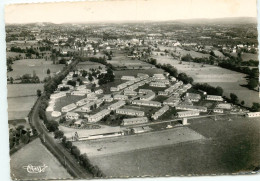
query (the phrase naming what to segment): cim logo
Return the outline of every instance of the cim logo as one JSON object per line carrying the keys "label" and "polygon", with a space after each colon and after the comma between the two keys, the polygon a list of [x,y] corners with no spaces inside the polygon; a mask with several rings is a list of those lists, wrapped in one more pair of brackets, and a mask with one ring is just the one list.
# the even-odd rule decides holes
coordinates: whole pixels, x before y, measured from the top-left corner
{"label": "cim logo", "polygon": [[25,166],[23,166],[23,170],[24,169],[29,173],[43,173],[47,170],[46,169],[48,166],[44,164],[42,165],[37,165],[29,164]]}

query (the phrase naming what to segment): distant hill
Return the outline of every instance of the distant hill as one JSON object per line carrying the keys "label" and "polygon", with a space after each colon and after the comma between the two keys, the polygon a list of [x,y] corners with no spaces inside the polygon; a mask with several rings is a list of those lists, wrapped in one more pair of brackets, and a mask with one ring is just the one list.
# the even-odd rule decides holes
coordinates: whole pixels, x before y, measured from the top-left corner
{"label": "distant hill", "polygon": [[257,24],[257,18],[255,17],[234,17],[232,18],[223,18],[209,19],[205,18],[197,19],[187,19],[175,20],[174,22],[184,23],[193,24]]}

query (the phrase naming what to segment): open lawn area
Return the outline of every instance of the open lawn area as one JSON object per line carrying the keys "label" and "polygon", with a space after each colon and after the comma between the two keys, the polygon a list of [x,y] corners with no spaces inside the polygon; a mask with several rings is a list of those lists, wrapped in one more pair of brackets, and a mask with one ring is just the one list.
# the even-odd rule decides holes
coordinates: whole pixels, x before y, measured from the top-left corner
{"label": "open lawn area", "polygon": [[258,54],[247,53],[243,53],[241,56],[243,61],[247,61],[252,60],[258,61]]}
{"label": "open lawn area", "polygon": [[24,59],[22,60],[15,61],[13,65],[12,64],[13,71],[7,73],[8,78],[9,77],[13,77],[15,79],[25,74],[29,74],[33,75],[33,71],[35,71],[36,75],[40,78],[41,81],[45,79],[44,78],[48,76],[47,71],[49,68],[51,73],[50,75],[53,75],[60,70],[65,66],[61,64],[53,64],[52,61],[46,61],[43,59]]}
{"label": "open lawn area", "polygon": [[[71,175],[66,171],[66,170],[58,161],[42,144],[40,140],[41,139],[36,139],[12,155],[10,163],[11,167],[11,176],[13,180],[17,180],[15,179],[21,180],[50,179],[72,179]],[[25,167],[31,164],[33,166],[42,166],[46,165],[45,171],[40,173],[28,173],[26,168]]]}
{"label": "open lawn area", "polygon": [[[100,154],[100,156],[90,157],[91,161],[99,166],[104,173],[108,176],[116,177],[135,176],[177,176],[198,175],[238,173],[240,171],[246,171],[255,169],[260,164],[260,149],[259,144],[260,134],[260,124],[259,120],[253,119],[249,120],[241,119],[227,122],[227,120],[219,121],[215,121],[207,119],[200,121],[200,119],[196,119],[195,121],[188,121],[192,123],[188,127],[196,131],[195,133],[199,135],[201,134],[210,139],[204,139],[197,141],[184,142],[176,144],[169,144],[164,146],[142,149],[114,154],[102,155],[99,152],[103,152],[110,149],[110,147],[100,145],[94,148],[85,146],[86,150],[102,148],[98,153]],[[180,140],[184,135],[173,136],[172,134],[176,134],[175,129],[172,129],[173,133],[169,134],[157,141],[150,137],[143,141],[144,145],[151,142],[157,143],[169,139],[169,143],[176,138]],[[122,146],[114,148],[118,150],[123,148]],[[124,145],[130,142],[126,139]],[[152,134],[157,134],[157,131]],[[114,144],[118,144],[116,141]]]}

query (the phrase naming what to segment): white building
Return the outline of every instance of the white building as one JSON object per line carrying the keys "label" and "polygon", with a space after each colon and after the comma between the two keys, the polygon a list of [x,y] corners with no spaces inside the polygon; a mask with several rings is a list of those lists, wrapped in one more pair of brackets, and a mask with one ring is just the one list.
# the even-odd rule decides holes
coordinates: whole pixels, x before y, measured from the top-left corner
{"label": "white building", "polygon": [[166,84],[162,82],[151,82],[149,85],[149,86],[154,87],[166,87]]}
{"label": "white building", "polygon": [[61,112],[57,111],[53,111],[51,114],[51,116],[56,118],[57,117],[61,116]]}
{"label": "white building", "polygon": [[158,91],[158,95],[164,96],[168,96],[168,92],[162,91]]}
{"label": "white building", "polygon": [[137,92],[129,90],[124,90],[124,95],[129,96],[136,96],[137,94]]}
{"label": "white building", "polygon": [[128,96],[124,95],[116,94],[118,95],[114,95],[114,100],[128,100]]}
{"label": "white building", "polygon": [[223,113],[224,112],[223,109],[215,109],[217,108],[213,109],[213,112],[216,113]]}
{"label": "white building", "polygon": [[223,101],[223,98],[221,96],[211,95],[207,95],[206,100],[217,101]]}
{"label": "white building", "polygon": [[120,114],[132,116],[144,116],[145,113],[142,111],[135,110],[131,109],[117,109],[116,112],[118,114]]}
{"label": "white building", "polygon": [[225,109],[229,110],[230,109],[232,108],[232,105],[228,103],[221,103],[217,105],[216,108]]}
{"label": "white building", "polygon": [[51,94],[50,99],[56,99],[66,96],[66,93],[68,92],[58,92],[60,93]]}
{"label": "white building", "polygon": [[246,117],[251,117],[249,118],[254,117],[260,117],[260,112],[250,112],[246,114]]}
{"label": "white building", "polygon": [[148,93],[144,95],[140,95],[140,100],[150,101],[151,100],[154,98],[155,98],[155,93],[151,91],[152,92],[148,92]]}
{"label": "white building", "polygon": [[67,112],[66,117],[66,119],[70,119],[71,120],[75,119],[75,120],[79,119],[79,114],[77,113],[71,112]]}
{"label": "white building", "polygon": [[155,80],[159,80],[166,79],[166,77],[162,74],[154,74],[153,77]]}
{"label": "white building", "polygon": [[177,112],[177,116],[180,118],[189,117],[195,116],[199,116],[199,111],[185,111],[181,112]]}
{"label": "white building", "polygon": [[103,92],[103,90],[101,89],[99,89],[95,91],[95,94],[102,94]]}
{"label": "white building", "polygon": [[62,107],[61,111],[64,112],[68,112],[72,110],[77,108],[76,104],[72,103],[73,104],[70,104],[66,106]]}
{"label": "white building", "polygon": [[123,126],[132,125],[146,123],[148,122],[148,118],[146,117],[137,117],[139,118],[135,118],[123,119],[122,124]]}
{"label": "white building", "polygon": [[126,104],[125,101],[119,101],[109,106],[108,107],[109,110],[114,110],[118,109]]}
{"label": "white building", "polygon": [[169,110],[169,106],[166,105],[164,106],[152,115],[152,117],[155,121],[156,120],[166,112]]}
{"label": "white building", "polygon": [[133,128],[132,127],[131,132],[135,134],[147,132],[152,130],[149,126],[145,126],[143,127],[139,127]]}
{"label": "white building", "polygon": [[184,98],[188,99],[193,102],[198,102],[201,98],[200,94],[190,93],[186,93],[186,97]]}
{"label": "white building", "polygon": [[113,99],[110,94],[106,95],[105,95],[100,99],[106,102],[112,102],[113,100]]}
{"label": "white building", "polygon": [[161,107],[162,104],[160,102],[154,101],[149,101],[139,100],[136,100],[132,101],[132,104],[136,105],[145,106],[157,107]]}
{"label": "white building", "polygon": [[123,76],[122,75],[121,80],[134,80],[137,79],[133,76]]}
{"label": "white building", "polygon": [[89,116],[88,117],[88,122],[98,122],[99,121],[106,116],[110,114],[111,110],[105,109],[103,109],[103,110],[93,115]]}
{"label": "white building", "polygon": [[88,103],[89,101],[89,99],[87,98],[83,98],[85,99],[82,99],[76,102],[77,107],[78,106],[82,106]]}
{"label": "white building", "polygon": [[183,110],[200,111],[198,112],[207,112],[207,107],[200,106],[186,105],[178,105],[177,104],[176,109]]}

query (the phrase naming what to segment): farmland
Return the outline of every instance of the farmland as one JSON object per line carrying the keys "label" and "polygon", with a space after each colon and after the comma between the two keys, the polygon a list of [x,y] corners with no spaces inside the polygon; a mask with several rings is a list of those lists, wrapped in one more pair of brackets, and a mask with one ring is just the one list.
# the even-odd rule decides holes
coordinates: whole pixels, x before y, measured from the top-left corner
{"label": "farmland", "polygon": [[13,77],[15,79],[25,74],[30,74],[32,75],[35,70],[36,75],[40,78],[41,81],[45,80],[43,79],[48,76],[47,71],[49,69],[51,73],[50,75],[54,75],[54,74],[62,69],[64,65],[60,64],[53,64],[52,61],[46,61],[43,59],[25,59],[21,60],[15,61],[13,65],[12,64],[13,71],[7,73],[8,78],[9,77]]}
{"label": "farmland", "polygon": [[[191,122],[190,128],[200,133],[207,138],[199,141],[175,144],[171,144],[164,146],[126,152],[113,155],[102,155],[90,158],[94,164],[98,164],[107,176],[117,177],[132,176],[142,176],[146,175],[151,176],[178,176],[192,174],[190,175],[236,173],[240,171],[244,171],[251,170],[258,166],[260,161],[260,152],[259,141],[260,123],[258,119],[253,119],[250,121],[247,119],[238,119],[234,121],[221,120],[215,121],[213,119],[197,119]],[[146,140],[154,141],[150,138]]]}
{"label": "farmland", "polygon": [[122,137],[105,139],[101,140],[97,140],[87,141],[83,143],[79,142],[79,143],[76,142],[72,144],[76,145],[81,151],[81,152],[86,153],[90,157],[94,157],[102,155],[110,155],[142,149],[148,148],[157,147],[190,141],[199,140],[204,139],[204,137],[196,132],[188,128],[184,127],[180,127],[178,128],[161,131],[154,133],[154,132],[137,135]]}
{"label": "farmland", "polygon": [[168,64],[168,63],[172,65],[177,68],[179,72],[183,72],[192,77],[193,78],[195,83],[207,83],[212,86],[219,86],[223,88],[224,92],[224,96],[229,97],[230,93],[235,93],[241,101],[244,100],[246,105],[251,107],[252,103],[255,102],[260,102],[258,98],[259,97],[258,92],[250,90],[247,88],[239,85],[243,85],[247,84],[245,77],[247,75],[233,71],[219,67],[211,65],[204,65],[202,68],[201,64],[192,62],[193,63],[186,62],[182,62],[182,64],[179,64],[179,61],[173,59],[169,57],[161,56],[155,56],[153,57],[157,59],[157,62]]}
{"label": "farmland", "polygon": [[[42,144],[40,140],[41,139],[36,139],[11,156],[11,162],[10,160],[11,170],[11,175],[13,179],[31,180],[38,179],[73,179],[70,175],[66,170],[58,161]],[[33,166],[43,166],[45,163],[46,167],[45,172],[37,173],[28,173],[26,169],[24,167],[29,165],[30,164]]]}
{"label": "farmland", "polygon": [[19,119],[24,119],[28,114],[37,98],[36,93],[37,89],[43,90],[43,84],[8,84],[7,89],[8,87],[8,98],[7,96],[8,104],[8,120]]}

